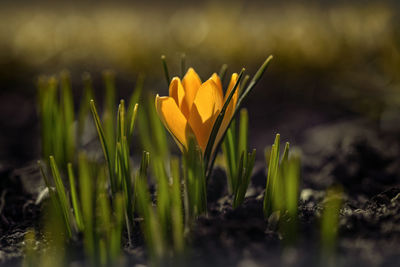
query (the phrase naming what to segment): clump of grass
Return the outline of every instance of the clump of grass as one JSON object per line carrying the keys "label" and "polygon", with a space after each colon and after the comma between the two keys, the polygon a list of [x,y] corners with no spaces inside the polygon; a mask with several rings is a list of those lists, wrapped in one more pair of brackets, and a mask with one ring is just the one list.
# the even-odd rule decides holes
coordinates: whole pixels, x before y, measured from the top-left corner
{"label": "clump of grass", "polygon": [[[73,98],[70,75],[68,71],[63,71],[58,75],[49,77],[43,76],[39,77],[38,82],[38,111],[40,120],[42,157],[46,162],[50,155],[53,155],[59,165],[65,168],[68,162],[76,162],[76,152],[83,143],[82,137],[87,126],[87,120],[89,112],[89,100],[93,98],[93,91],[91,78],[90,74],[86,73],[81,77],[84,83],[82,99],[80,103],[78,112],[75,115],[75,109],[76,105]],[[77,124],[74,123],[77,119]]]}
{"label": "clump of grass", "polygon": [[38,82],[39,94],[38,92],[39,114],[41,123],[42,145],[42,156],[47,159],[51,155],[56,155],[59,163],[66,166],[66,162],[72,161],[75,149],[74,118],[73,116],[74,110],[68,74],[64,72],[59,77],[54,76],[50,77],[40,77]]}
{"label": "clump of grass", "polygon": [[152,205],[151,196],[148,188],[146,170],[149,163],[149,152],[144,152],[141,165],[135,185],[136,185],[137,209],[143,220],[141,226],[152,263],[157,266],[161,264],[172,263],[176,263],[183,260],[184,244],[185,244],[184,235],[184,216],[183,212],[179,161],[177,158],[172,158],[170,166],[171,176],[167,174],[163,161],[156,157],[154,164],[156,172],[156,183],[157,187],[156,206]]}
{"label": "clump of grass", "polygon": [[256,150],[254,148],[251,153],[247,151],[248,143],[248,114],[246,109],[242,109],[240,113],[239,129],[236,129],[235,121],[233,121],[231,126],[227,131],[225,138],[222,145],[226,165],[228,181],[228,186],[229,192],[232,196],[233,207],[235,208],[243,202],[250,180],[255,161]]}
{"label": "clump of grass", "polygon": [[[101,119],[94,101],[90,99],[90,108],[105,160],[105,164],[91,161],[84,152],[80,153],[78,158],[73,161],[78,163],[78,168],[74,168],[74,164],[68,163],[66,168],[60,168],[54,156],[49,156],[49,166],[51,170],[51,176],[47,172],[45,166],[39,165],[50,194],[51,204],[56,210],[60,211],[61,229],[66,233],[67,239],[74,240],[79,236],[83,237],[84,250],[90,264],[94,265],[109,266],[121,260],[121,248],[123,239],[127,240],[128,244],[132,244],[132,230],[136,226],[135,217],[135,210],[144,219],[141,223],[144,235],[152,262],[156,262],[181,255],[184,249],[184,221],[179,160],[171,159],[170,174],[167,173],[164,157],[169,155],[167,144],[163,139],[164,130],[160,124],[158,133],[151,130],[160,123],[155,113],[146,113],[151,121],[147,132],[141,129],[142,136],[146,133],[151,133],[156,135],[160,141],[157,146],[152,144],[151,135],[147,136],[148,143],[154,146],[155,156],[158,151],[165,152],[154,157],[151,162],[149,152],[144,152],[140,167],[136,175],[132,165],[130,148],[134,139],[132,138],[137,116],[138,104],[131,104],[126,109],[124,100],[120,101],[115,122],[115,127],[111,128],[112,122],[104,123],[113,116],[103,115]],[[147,184],[149,166],[152,166],[157,192],[155,209]],[[105,77],[109,93],[115,90],[111,74],[108,73]],[[139,100],[141,88],[143,80],[130,98],[131,103]],[[91,88],[90,79],[86,78],[86,87]],[[110,136],[116,138],[112,142]],[[121,235],[125,232],[125,238]]]}
{"label": "clump of grass", "polygon": [[297,238],[297,219],[299,192],[300,174],[300,153],[295,151],[289,155],[289,143],[286,143],[284,148],[282,157],[280,157],[280,136],[278,133],[270,150],[266,150],[265,155],[268,168],[267,179],[264,200],[264,216],[272,220],[277,219],[279,223],[280,232],[287,243],[292,244]]}
{"label": "clump of grass", "polygon": [[[80,234],[83,238],[84,250],[90,264],[94,266],[108,266],[120,259],[121,251],[121,240],[127,201],[122,191],[116,193],[111,197],[108,190],[108,184],[107,173],[104,167],[88,160],[85,154],[81,153],[79,157],[79,162],[78,175],[76,176],[71,164],[68,165],[68,172],[69,184],[67,185],[63,182],[62,175],[54,158],[50,156],[50,166],[52,174],[52,181],[48,178],[42,166],[41,167],[44,176],[50,193],[52,207],[59,212],[58,216],[63,219],[59,225],[59,232],[64,232],[68,240],[75,240]],[[76,180],[77,176],[80,185],[78,190]]]}

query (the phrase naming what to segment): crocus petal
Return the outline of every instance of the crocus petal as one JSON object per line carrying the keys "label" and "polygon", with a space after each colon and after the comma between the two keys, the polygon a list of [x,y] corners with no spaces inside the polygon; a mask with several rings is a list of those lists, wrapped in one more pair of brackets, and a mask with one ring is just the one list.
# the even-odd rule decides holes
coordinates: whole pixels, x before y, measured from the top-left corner
{"label": "crocus petal", "polygon": [[156,108],[158,114],[165,126],[171,133],[175,138],[175,140],[179,142],[180,147],[184,146],[183,147],[187,148],[187,133],[189,130],[189,126],[187,120],[178,107],[176,103],[174,98],[170,97],[159,97],[157,94],[155,102]]}
{"label": "crocus petal", "polygon": [[216,73],[212,73],[214,74],[211,77],[211,78],[216,84],[218,88],[218,92],[221,96],[221,99],[225,98],[223,96],[223,92],[222,85],[221,81],[219,77]]}
{"label": "crocus petal", "polygon": [[[174,77],[171,82],[169,88],[169,96],[173,98],[180,109],[181,109],[183,101],[185,96],[185,92],[182,84],[179,77]],[[189,114],[184,114],[187,119],[188,115]]]}
{"label": "crocus petal", "polygon": [[200,87],[202,83],[200,78],[193,68],[189,68],[182,81],[182,83],[185,93],[184,102],[181,107],[182,112],[185,114],[190,114],[190,111],[192,107],[193,102]]}
{"label": "crocus petal", "polygon": [[[227,128],[230,121],[235,111],[236,106],[238,99],[239,92],[239,88],[237,88],[227,108],[220,128],[218,132],[216,140],[215,145],[220,141],[224,133]],[[231,78],[226,94],[225,93],[224,104],[227,99],[237,81],[238,77],[238,73],[234,73]],[[213,151],[215,148],[214,146]]]}
{"label": "crocus petal", "polygon": [[194,100],[192,108],[189,117],[189,123],[196,137],[198,144],[204,153],[213,126],[216,119],[222,107],[222,98],[218,91],[218,87],[212,79],[209,79],[200,87]]}

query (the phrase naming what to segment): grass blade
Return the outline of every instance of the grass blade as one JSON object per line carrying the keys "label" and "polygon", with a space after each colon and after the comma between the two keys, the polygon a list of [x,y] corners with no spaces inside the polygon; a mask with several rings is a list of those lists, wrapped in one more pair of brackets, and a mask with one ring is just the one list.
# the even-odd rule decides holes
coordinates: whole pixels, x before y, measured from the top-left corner
{"label": "grass blade", "polygon": [[128,133],[127,137],[128,135],[128,140],[131,140],[131,138],[133,134],[134,129],[137,116],[138,105],[137,102],[134,106],[132,113],[128,113],[131,114],[130,117],[131,118],[130,121],[129,129]]}
{"label": "grass blade", "polygon": [[78,195],[76,189],[75,175],[74,175],[71,162],[70,164],[69,162],[67,166],[68,170],[68,174],[70,186],[71,194],[71,198],[76,222],[79,230],[83,232],[84,227],[81,210],[79,203]]}
{"label": "grass blade", "polygon": [[237,110],[240,106],[242,102],[252,90],[261,78],[273,58],[273,57],[271,54],[264,62],[261,67],[260,67],[247,87],[239,98],[237,103],[236,110]]}
{"label": "grass blade", "polygon": [[186,59],[186,55],[183,53],[182,52],[181,59],[181,77],[183,78],[185,74],[186,70],[186,66],[185,63]]}
{"label": "grass blade", "polygon": [[162,55],[161,58],[162,63],[163,67],[166,80],[167,84],[167,87],[169,87],[170,82],[170,78],[167,64],[166,60],[166,56],[164,55]]}
{"label": "grass blade", "polygon": [[87,255],[91,258],[93,263],[96,256],[96,238],[94,230],[95,226],[95,212],[94,197],[96,194],[96,188],[95,183],[97,182],[93,179],[94,175],[91,175],[91,171],[90,164],[85,154],[81,152],[78,157],[79,169],[79,177],[80,193],[82,208],[82,217],[84,225],[84,248]]}
{"label": "grass blade", "polygon": [[340,209],[342,205],[342,198],[343,190],[340,186],[336,186],[328,189],[324,202],[324,209],[322,214],[321,223],[321,238],[322,252],[326,257],[330,257],[333,253],[337,242],[338,229],[339,225]]}
{"label": "grass blade", "polygon": [[92,114],[95,124],[99,138],[108,167],[111,185],[112,192],[116,192],[116,185],[114,180],[113,169],[112,161],[110,155],[110,151],[108,147],[103,128],[98,114],[95,105],[94,100],[90,100],[90,105]]}
{"label": "grass blade", "polygon": [[75,140],[74,117],[74,106],[72,93],[71,89],[70,74],[66,71],[61,72],[61,90],[62,94],[61,95],[62,99],[61,106],[62,108],[61,113],[63,117],[64,139],[64,154],[65,152],[64,158],[66,162],[72,162],[75,152]]}
{"label": "grass blade", "polygon": [[171,158],[171,164],[172,186],[171,190],[172,208],[172,215],[171,213],[172,220],[173,242],[175,251],[179,254],[183,252],[184,248],[184,238],[183,234],[184,230],[183,219],[184,221],[183,212],[182,201],[181,184],[179,172],[179,158]]}
{"label": "grass blade", "polygon": [[219,76],[221,80],[221,82],[223,85],[226,77],[226,73],[228,68],[228,65],[227,64],[223,64],[221,67],[221,68],[219,72]]}
{"label": "grass blade", "polygon": [[267,218],[270,214],[271,214],[273,206],[273,200],[275,188],[275,182],[277,178],[279,163],[280,138],[280,134],[277,134],[273,145],[270,154],[267,177],[266,187],[264,201],[264,213]]}
{"label": "grass blade", "polygon": [[78,118],[78,138],[80,138],[79,142],[82,144],[82,137],[86,128],[86,121],[88,117],[88,115],[90,111],[90,100],[94,98],[93,88],[92,81],[90,74],[86,72],[82,76],[82,80],[84,84],[82,100],[81,100],[79,109]]}
{"label": "grass blade", "polygon": [[238,148],[238,153],[240,154],[243,152],[247,151],[248,143],[248,114],[247,110],[243,108],[240,113],[239,133]]}
{"label": "grass blade", "polygon": [[53,177],[55,184],[58,200],[63,214],[65,224],[69,237],[72,237],[72,229],[71,224],[72,226],[70,215],[70,208],[67,195],[65,189],[64,185],[61,178],[56,162],[53,156],[50,156],[50,165]]}

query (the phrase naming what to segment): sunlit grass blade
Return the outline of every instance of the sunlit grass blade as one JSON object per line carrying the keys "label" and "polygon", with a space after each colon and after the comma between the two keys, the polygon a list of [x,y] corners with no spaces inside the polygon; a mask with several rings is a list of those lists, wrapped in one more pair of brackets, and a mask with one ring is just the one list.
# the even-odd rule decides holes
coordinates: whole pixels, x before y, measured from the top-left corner
{"label": "sunlit grass blade", "polygon": [[285,144],[284,153],[283,151],[282,161],[280,162],[284,163],[288,161],[289,157],[289,152],[290,144],[291,143],[287,142]]}
{"label": "sunlit grass blade", "polygon": [[[298,208],[299,194],[300,172],[300,153],[295,151],[291,153],[291,157],[287,159],[283,171],[284,192],[285,200],[285,206],[287,213],[287,218],[282,220],[281,231],[283,236],[284,242],[288,245],[293,245],[297,239],[298,233]],[[284,150],[288,149],[288,142]],[[282,161],[285,161],[285,157],[284,155]]]}
{"label": "sunlit grass blade", "polygon": [[277,134],[273,145],[269,157],[266,154],[266,158],[269,158],[269,160],[267,177],[265,193],[264,202],[264,215],[267,217],[271,214],[273,206],[273,199],[275,187],[275,183],[277,178],[279,163],[280,138],[280,134]]}
{"label": "sunlit grass blade", "polygon": [[205,164],[203,160],[201,152],[196,144],[196,142],[193,138],[189,138],[188,151],[184,154],[183,158],[183,162],[185,178],[185,192],[187,199],[188,208],[185,209],[190,212],[185,216],[189,216],[191,220],[195,218],[199,215],[207,211],[206,186],[206,179],[204,171]]}
{"label": "sunlit grass blade", "polygon": [[114,220],[114,226],[111,230],[110,243],[110,260],[112,263],[116,263],[117,261],[121,256],[121,244],[122,240],[121,239],[123,227],[124,211],[124,201],[123,196],[119,193],[117,193],[113,200]]}
{"label": "sunlit grass blade", "polygon": [[136,80],[135,88],[134,88],[133,92],[130,97],[128,102],[127,102],[129,106],[128,113],[128,117],[130,117],[132,116],[133,108],[135,104],[140,102],[142,94],[144,84],[144,80],[145,78],[144,74],[139,74]]}
{"label": "sunlit grass blade", "polygon": [[167,82],[167,86],[169,86],[170,82],[170,78],[167,64],[166,60],[166,56],[164,55],[162,55],[161,58],[162,63],[165,76],[166,82]]}
{"label": "sunlit grass blade", "polygon": [[240,86],[239,91],[239,95],[243,95],[242,94],[247,85],[249,81],[250,77],[249,75],[245,75],[245,76]]}
{"label": "sunlit grass blade", "polygon": [[68,170],[68,175],[70,186],[71,193],[71,197],[74,213],[77,226],[80,231],[83,231],[84,227],[81,210],[80,204],[76,188],[75,176],[73,171],[72,164],[70,163],[69,162],[67,166]]}
{"label": "sunlit grass blade", "polygon": [[54,205],[56,205],[56,198],[55,193],[52,188],[50,181],[45,171],[41,162],[42,161],[37,161],[38,166],[43,179],[44,179],[45,184],[49,191],[49,194],[52,200]]}
{"label": "sunlit grass blade", "polygon": [[141,107],[142,112],[139,112],[137,121],[138,125],[139,135],[143,150],[148,151],[154,156],[158,156],[162,158],[168,158],[169,153],[169,149],[165,129],[156,112],[154,102],[154,95],[148,94],[145,99],[142,108]]}
{"label": "sunlit grass blade", "polygon": [[258,70],[252,79],[247,87],[240,96],[237,103],[236,108],[236,112],[240,106],[242,102],[252,90],[259,81],[273,58],[273,57],[271,54],[264,62],[260,68]]}
{"label": "sunlit grass blade", "polygon": [[64,149],[65,153],[64,157],[66,162],[73,162],[73,158],[75,153],[75,140],[74,117],[74,106],[72,92],[71,87],[70,74],[66,71],[64,71],[60,74],[61,78],[61,94],[62,100],[61,105],[62,109],[61,114],[63,115],[64,137],[64,145],[65,145]]}
{"label": "sunlit grass blade", "polygon": [[116,137],[117,142],[121,142],[123,136],[126,136],[126,132],[125,130],[126,126],[125,117],[125,102],[122,98],[120,101],[120,103],[118,106],[117,118]]}
{"label": "sunlit grass blade", "polygon": [[80,104],[78,115],[78,121],[77,138],[81,140],[78,141],[82,144],[82,138],[86,128],[86,123],[90,110],[90,100],[95,98],[94,97],[93,88],[91,75],[87,72],[82,75],[82,80],[84,85],[83,88],[83,95]]}
{"label": "sunlit grass blade", "polygon": [[[112,218],[111,205],[109,197],[107,190],[107,178],[105,174],[104,170],[101,169],[98,174],[97,191],[96,211],[97,219],[96,223],[97,231],[99,231],[99,238],[98,240],[100,247],[99,255],[100,265],[105,266],[110,263],[108,262],[109,256],[109,242],[111,235],[111,231],[113,227],[112,222]],[[104,247],[102,247],[102,242],[103,244]]]}
{"label": "sunlit grass blade", "polygon": [[95,209],[94,198],[96,194],[96,180],[93,179],[94,175],[92,175],[91,171],[91,167],[85,154],[80,153],[78,158],[79,168],[79,185],[82,208],[82,217],[84,225],[84,247],[86,254],[90,256],[92,263],[96,257],[96,239],[94,231],[95,223]]}
{"label": "sunlit grass blade", "polygon": [[158,156],[165,157],[169,154],[169,150],[167,142],[166,133],[165,129],[156,112],[154,104],[154,97],[153,95],[149,95],[147,104],[149,108],[148,110],[150,119],[150,125],[153,132],[154,137],[153,141],[155,139],[158,152],[156,155]]}
{"label": "sunlit grass blade", "polygon": [[105,95],[104,102],[102,119],[103,123],[104,135],[105,140],[107,140],[107,144],[109,145],[108,149],[110,153],[109,154],[112,163],[114,161],[115,151],[115,144],[116,140],[115,136],[116,118],[115,114],[116,106],[116,96],[115,77],[115,73],[112,71],[103,71],[103,77],[105,85]]}
{"label": "sunlit grass blade", "polygon": [[50,155],[55,155],[58,162],[64,164],[65,151],[64,124],[63,110],[60,103],[58,92],[58,79],[52,76],[48,78],[43,76],[38,80],[39,96],[39,111],[41,126],[42,148],[42,157],[47,160]]}
{"label": "sunlit grass blade", "polygon": [[240,154],[243,152],[247,151],[248,143],[248,114],[247,110],[243,108],[240,113],[239,133],[238,140],[238,153]]}
{"label": "sunlit grass blade", "polygon": [[233,207],[236,208],[238,204],[238,191],[239,191],[242,180],[243,174],[245,167],[244,167],[246,159],[245,156],[246,158],[245,152],[240,153],[240,157],[237,166],[237,172],[236,183],[234,187],[233,188],[234,195],[233,196]]}
{"label": "sunlit grass blade", "polygon": [[133,134],[134,129],[137,116],[138,106],[137,102],[134,106],[132,113],[129,113],[131,118],[130,121],[128,135],[127,135],[128,140],[129,140],[133,139],[131,138]]}
{"label": "sunlit grass blade", "polygon": [[22,265],[22,267],[34,267],[38,265],[37,254],[35,250],[36,238],[34,229],[28,229],[25,234],[23,245],[24,243],[24,248],[25,256]]}
{"label": "sunlit grass blade", "polygon": [[149,162],[149,153],[144,151],[143,155],[141,165],[138,176],[135,183],[136,187],[135,188],[137,202],[136,203],[137,209],[139,213],[143,218],[141,225],[146,243],[149,250],[150,256],[153,262],[162,259],[164,254],[165,247],[162,239],[162,235],[160,231],[160,226],[158,222],[158,219],[152,206],[151,198],[147,186],[147,179],[146,175]]}
{"label": "sunlit grass blade", "polygon": [[182,253],[184,249],[184,238],[183,234],[184,230],[183,220],[184,220],[183,216],[182,197],[181,184],[180,175],[179,158],[172,158],[170,167],[171,171],[172,181],[171,195],[172,203],[172,215],[171,213],[172,221],[172,227],[174,248],[177,253]]}
{"label": "sunlit grass blade", "polygon": [[110,179],[111,187],[113,192],[116,192],[116,185],[113,172],[112,158],[110,156],[111,152],[109,149],[108,145],[100,119],[95,106],[94,100],[90,100],[90,105],[92,114],[95,124],[99,138],[102,147],[106,162],[107,162]]}
{"label": "sunlit grass blade", "polygon": [[186,66],[185,61],[186,61],[186,57],[185,53],[182,53],[181,56],[181,77],[183,78],[185,74],[186,70]]}
{"label": "sunlit grass blade", "polygon": [[58,200],[63,214],[65,226],[67,230],[69,236],[72,237],[73,230],[71,226],[72,225],[70,211],[70,207],[64,185],[61,178],[58,168],[53,156],[50,156],[50,165],[53,177],[55,184]]}
{"label": "sunlit grass blade", "polygon": [[324,201],[324,208],[321,219],[321,235],[322,257],[331,259],[332,255],[334,254],[337,243],[337,239],[339,227],[340,210],[342,205],[343,199],[343,190],[341,186],[336,186],[328,189]]}
{"label": "sunlit grass blade", "polygon": [[61,211],[59,206],[51,205],[47,206],[45,211],[46,217],[43,223],[44,224],[42,233],[43,235],[43,240],[47,240],[48,245],[45,251],[39,252],[36,259],[38,264],[37,266],[44,267],[65,266],[67,258],[66,256],[68,235],[64,225],[64,218]]}
{"label": "sunlit grass blade", "polygon": [[238,207],[239,205],[243,203],[250,181],[255,162],[256,152],[255,148],[251,153],[247,153],[247,155],[244,154],[245,152],[242,153],[244,159],[239,161],[239,166],[243,166],[244,164],[244,169],[240,168],[241,170],[237,173],[240,173],[240,182],[235,195],[233,205],[234,208]]}
{"label": "sunlit grass blade", "polygon": [[152,159],[156,162],[152,163],[154,171],[154,177],[156,178],[157,194],[157,212],[164,240],[168,240],[169,229],[171,229],[171,201],[170,197],[168,177],[165,169],[163,160],[158,157]]}
{"label": "sunlit grass blade", "polygon": [[122,175],[121,179],[122,185],[122,189],[125,202],[126,210],[127,226],[128,234],[128,238],[130,241],[130,235],[131,229],[134,224],[133,219],[134,207],[134,203],[132,183],[131,173],[129,161],[129,149],[127,141],[125,136],[121,139],[121,144],[118,150],[120,161]]}
{"label": "sunlit grass blade", "polygon": [[220,71],[219,72],[219,76],[221,80],[221,81],[223,85],[226,77],[226,73],[228,68],[228,65],[227,64],[223,64],[221,67]]}
{"label": "sunlit grass blade", "polygon": [[235,145],[231,127],[227,130],[227,131],[225,138],[224,137],[223,150],[225,157],[225,161],[228,168],[227,176],[228,182],[228,190],[230,194],[234,194],[234,189],[236,186],[236,177],[237,179],[236,171],[237,167],[235,149]]}

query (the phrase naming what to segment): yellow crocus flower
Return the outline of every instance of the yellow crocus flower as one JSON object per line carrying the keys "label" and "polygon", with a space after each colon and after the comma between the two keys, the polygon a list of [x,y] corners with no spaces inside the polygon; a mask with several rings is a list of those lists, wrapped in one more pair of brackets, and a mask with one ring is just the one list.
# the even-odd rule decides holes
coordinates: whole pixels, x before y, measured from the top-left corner
{"label": "yellow crocus flower", "polygon": [[[221,80],[215,72],[206,82],[202,83],[200,78],[193,68],[189,68],[181,82],[180,77],[175,77],[171,80],[169,88],[169,96],[161,97],[157,95],[155,101],[156,109],[159,116],[165,126],[173,136],[178,145],[182,151],[187,150],[189,136],[194,136],[198,145],[204,153],[214,124],[224,104],[235,84],[238,78],[237,73],[233,73],[228,87],[224,97]],[[238,98],[238,90],[236,90],[229,104],[219,130],[214,144],[213,151],[225,132],[234,113]]]}

